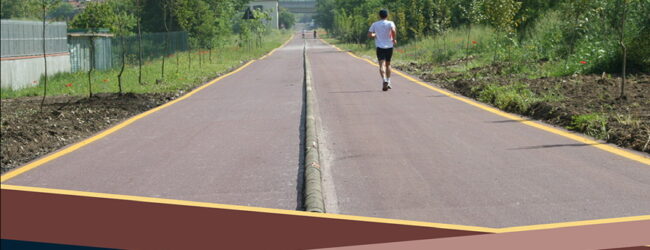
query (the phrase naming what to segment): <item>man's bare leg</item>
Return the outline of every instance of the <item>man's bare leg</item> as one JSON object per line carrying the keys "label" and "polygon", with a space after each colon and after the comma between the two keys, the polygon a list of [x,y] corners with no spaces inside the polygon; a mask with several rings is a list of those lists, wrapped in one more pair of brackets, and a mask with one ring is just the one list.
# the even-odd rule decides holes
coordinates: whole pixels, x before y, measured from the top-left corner
{"label": "man's bare leg", "polygon": [[390,80],[391,76],[391,65],[389,61],[385,61],[385,73],[388,84],[388,89],[390,89],[392,88]]}
{"label": "man's bare leg", "polygon": [[382,79],[382,81],[385,81],[386,77],[386,72],[384,66],[386,61],[382,60],[380,61],[379,62],[379,69],[380,75]]}
{"label": "man's bare leg", "polygon": [[387,81],[385,68],[386,62],[385,60],[380,60],[379,63],[380,76],[382,77],[382,89],[383,91],[387,91],[388,89],[388,83]]}

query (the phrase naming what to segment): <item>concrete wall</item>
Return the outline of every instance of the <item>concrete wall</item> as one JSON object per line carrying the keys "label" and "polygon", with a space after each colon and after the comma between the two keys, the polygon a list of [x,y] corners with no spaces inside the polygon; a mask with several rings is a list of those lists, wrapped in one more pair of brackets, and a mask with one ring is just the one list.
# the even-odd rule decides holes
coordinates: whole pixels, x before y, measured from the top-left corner
{"label": "concrete wall", "polygon": [[[38,82],[44,73],[43,53],[43,23],[35,21],[0,20],[0,45],[1,49],[0,58],[0,87],[4,89],[10,88],[15,90],[27,87],[34,86],[34,81]],[[70,63],[70,57],[68,52],[67,35],[67,26],[65,22],[46,23],[45,32],[45,53],[48,54],[48,75],[52,75],[60,72],[68,72],[71,70]]]}
{"label": "concrete wall", "polygon": [[253,1],[249,2],[248,6],[252,9],[257,6],[262,6],[263,8],[262,10],[266,12],[270,12],[272,20],[268,23],[269,28],[279,29],[279,4],[277,0],[273,1]]}
{"label": "concrete wall", "polygon": [[[44,73],[44,67],[43,56],[39,57],[33,57],[21,59],[3,59],[0,63],[0,87],[4,89],[10,88],[15,90],[36,85],[33,81],[39,82],[41,77]],[[47,58],[48,70],[48,75],[53,75],[60,72],[70,72],[71,68],[70,61],[70,57],[67,53],[65,54],[49,56]]]}

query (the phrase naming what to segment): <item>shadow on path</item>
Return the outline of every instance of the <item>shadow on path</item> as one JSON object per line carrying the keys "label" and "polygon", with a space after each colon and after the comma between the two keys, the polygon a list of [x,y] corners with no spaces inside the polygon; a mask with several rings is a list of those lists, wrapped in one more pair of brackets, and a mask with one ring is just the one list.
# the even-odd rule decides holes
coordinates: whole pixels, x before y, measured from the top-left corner
{"label": "shadow on path", "polygon": [[487,121],[487,123],[517,123],[527,121],[536,121],[536,120],[528,118],[524,119],[513,120],[509,119],[507,120],[491,121]]}
{"label": "shadow on path", "polygon": [[305,146],[306,134],[305,136],[306,128],[306,93],[305,80],[303,79],[302,97],[301,114],[299,124],[299,141],[300,139],[299,148],[299,158],[297,176],[296,183],[297,183],[296,187],[297,195],[296,199],[297,203],[296,210],[304,211],[304,178]]}
{"label": "shadow on path", "polygon": [[564,147],[580,147],[598,145],[603,143],[588,144],[580,143],[576,143],[574,144],[556,144],[542,145],[525,147],[521,147],[508,149],[509,150],[518,150],[537,149],[553,148]]}
{"label": "shadow on path", "polygon": [[362,93],[366,93],[379,92],[381,91],[364,90],[360,90],[358,91],[343,91],[329,92],[327,93],[340,94],[347,94]]}

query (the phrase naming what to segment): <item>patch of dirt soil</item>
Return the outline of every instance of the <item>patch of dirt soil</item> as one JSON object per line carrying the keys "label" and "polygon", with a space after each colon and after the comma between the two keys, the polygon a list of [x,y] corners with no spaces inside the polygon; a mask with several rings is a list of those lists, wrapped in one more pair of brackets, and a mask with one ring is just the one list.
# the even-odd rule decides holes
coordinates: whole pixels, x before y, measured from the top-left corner
{"label": "patch of dirt soil", "polygon": [[442,67],[429,64],[422,65],[411,63],[406,65],[399,65],[395,67],[418,76],[423,80],[443,87],[465,96],[475,99],[478,95],[477,89],[484,85],[497,83],[502,84],[522,83],[527,84],[532,91],[540,96],[551,94],[562,96],[561,100],[549,102],[542,102],[534,103],[523,115],[567,128],[571,125],[574,116],[578,115],[596,113],[605,114],[608,118],[607,127],[608,131],[606,141],[627,148],[650,153],[650,74],[641,74],[630,76],[627,80],[625,91],[626,99],[619,99],[620,83],[620,77],[614,77],[598,75],[579,75],[530,79],[520,76],[509,74],[505,74],[503,69],[507,66],[498,64],[485,67],[472,69],[468,74],[453,72],[447,72],[436,74],[431,73],[433,67]]}
{"label": "patch of dirt soil", "polygon": [[93,98],[70,97],[66,96],[48,97],[42,111],[39,111],[41,97],[30,97],[1,100],[0,133],[1,142],[0,147],[0,166],[3,173],[70,144],[77,142],[128,118],[165,103],[179,96],[182,92],[177,93],[157,94],[126,94],[121,96],[117,94],[96,94]]}

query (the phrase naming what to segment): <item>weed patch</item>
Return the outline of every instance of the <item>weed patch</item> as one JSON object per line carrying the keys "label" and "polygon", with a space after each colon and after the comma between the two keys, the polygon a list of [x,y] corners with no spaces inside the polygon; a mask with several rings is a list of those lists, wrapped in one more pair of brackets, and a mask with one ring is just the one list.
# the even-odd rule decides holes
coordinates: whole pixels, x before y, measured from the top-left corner
{"label": "weed patch", "polygon": [[603,114],[595,113],[590,114],[586,114],[573,116],[571,124],[569,128],[586,134],[593,137],[600,139],[608,139],[607,117]]}
{"label": "weed patch", "polygon": [[525,84],[521,83],[517,83],[505,85],[493,84],[480,85],[476,87],[472,88],[472,90],[477,99],[483,102],[492,104],[500,109],[512,112],[524,114],[529,113],[530,108],[534,105],[541,102],[550,102],[560,100],[560,96],[553,94],[539,95],[535,93]]}

